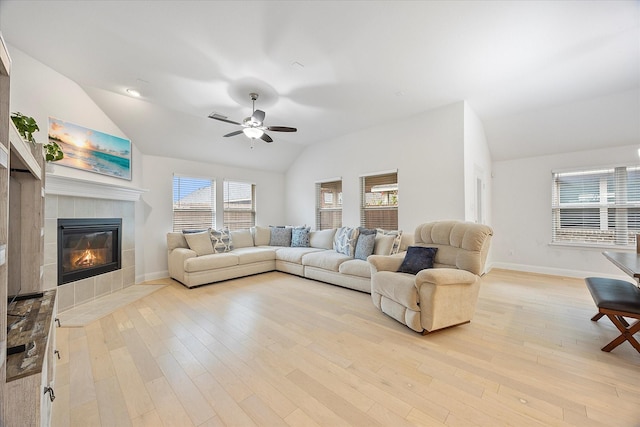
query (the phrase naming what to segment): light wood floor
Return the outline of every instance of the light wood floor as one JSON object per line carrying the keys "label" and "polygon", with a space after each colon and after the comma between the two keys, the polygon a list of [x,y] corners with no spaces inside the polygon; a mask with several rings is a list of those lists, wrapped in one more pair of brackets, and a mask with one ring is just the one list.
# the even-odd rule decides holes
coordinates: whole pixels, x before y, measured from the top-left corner
{"label": "light wood floor", "polygon": [[618,333],[607,319],[590,322],[596,308],[581,280],[493,270],[483,280],[475,319],[469,324],[422,337],[373,308],[369,295],[277,272],[263,274],[189,290],[167,278],[166,287],[82,328],[57,328],[57,346],[63,358],[57,362],[52,426],[364,426],[640,426],[640,355],[626,342],[609,354],[599,350]]}

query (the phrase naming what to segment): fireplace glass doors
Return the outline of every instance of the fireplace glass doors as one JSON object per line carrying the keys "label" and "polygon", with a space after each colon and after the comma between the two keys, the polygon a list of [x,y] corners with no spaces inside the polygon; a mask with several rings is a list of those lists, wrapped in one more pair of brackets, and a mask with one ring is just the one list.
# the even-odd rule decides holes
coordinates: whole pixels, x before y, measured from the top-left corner
{"label": "fireplace glass doors", "polygon": [[122,220],[118,218],[74,218],[72,219],[58,219],[58,285],[60,285],[116,270],[121,269],[121,236]]}

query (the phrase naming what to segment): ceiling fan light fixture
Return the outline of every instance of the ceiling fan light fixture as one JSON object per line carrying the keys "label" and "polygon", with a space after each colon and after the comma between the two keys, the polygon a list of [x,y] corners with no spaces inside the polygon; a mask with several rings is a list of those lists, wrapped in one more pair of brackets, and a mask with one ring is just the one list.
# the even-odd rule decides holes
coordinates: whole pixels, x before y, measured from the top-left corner
{"label": "ceiling fan light fixture", "polygon": [[247,127],[242,130],[244,134],[248,137],[252,139],[256,139],[261,138],[264,133],[264,131],[260,129],[251,127]]}

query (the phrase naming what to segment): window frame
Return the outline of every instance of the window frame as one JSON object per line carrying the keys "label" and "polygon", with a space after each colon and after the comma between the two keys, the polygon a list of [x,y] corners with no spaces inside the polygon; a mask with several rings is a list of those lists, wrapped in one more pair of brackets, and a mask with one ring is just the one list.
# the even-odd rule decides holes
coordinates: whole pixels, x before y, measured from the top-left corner
{"label": "window frame", "polygon": [[[315,182],[316,202],[316,230],[320,230],[334,228],[340,228],[342,224],[343,200],[342,195],[343,182],[341,177]],[[323,192],[323,188],[331,191],[333,186],[336,189],[330,193],[336,198],[336,202],[333,207],[323,207],[324,201],[323,195],[329,194],[329,191]],[[331,221],[323,221],[323,213],[330,213]]]}
{"label": "window frame", "polygon": [[[370,228],[381,228],[387,230],[399,230],[399,178],[398,170],[383,171],[360,176],[360,223],[361,227]],[[386,193],[387,203],[376,206],[367,203],[367,195],[375,193],[371,191],[367,191],[367,187],[384,186],[395,186],[395,188],[387,191],[380,191],[380,193]],[[387,217],[379,221],[371,222],[369,214],[374,212],[387,213]],[[395,200],[394,204],[389,203]]]}
{"label": "window frame", "polygon": [[[256,184],[252,182],[230,179],[223,179],[223,198],[222,202],[223,206],[223,227],[232,231],[237,230],[248,229],[255,226],[256,212]],[[229,184],[238,185],[247,185],[251,186],[250,190],[250,205],[249,209],[243,208],[238,208],[234,209],[227,206],[232,202],[227,199],[229,192]],[[232,222],[230,218],[233,214],[240,216],[247,214],[249,214],[249,220],[242,221],[240,220]]]}
{"label": "window frame", "polygon": [[[216,224],[216,182],[215,178],[181,174],[174,173],[172,179],[172,228],[174,232],[180,232],[183,230],[198,230],[202,229],[215,228]],[[202,215],[203,220],[196,222],[195,218],[191,221],[184,220],[180,221],[176,221],[176,212],[182,211],[187,212],[190,210],[197,211],[185,205],[182,210],[176,209],[176,202],[184,199],[198,191],[207,188],[207,186],[197,188],[190,191],[183,196],[176,199],[176,184],[180,187],[180,180],[192,180],[194,183],[198,181],[209,183],[210,192],[208,197],[211,203],[208,205],[204,204],[204,209],[200,209],[200,212],[207,213],[207,215]],[[204,220],[205,216],[210,220]],[[207,205],[211,209],[206,209]]]}
{"label": "window frame", "polygon": [[615,165],[615,166],[593,167],[568,170],[553,170],[551,178],[551,245],[575,246],[599,248],[630,249],[636,245],[636,234],[640,233],[640,165]]}

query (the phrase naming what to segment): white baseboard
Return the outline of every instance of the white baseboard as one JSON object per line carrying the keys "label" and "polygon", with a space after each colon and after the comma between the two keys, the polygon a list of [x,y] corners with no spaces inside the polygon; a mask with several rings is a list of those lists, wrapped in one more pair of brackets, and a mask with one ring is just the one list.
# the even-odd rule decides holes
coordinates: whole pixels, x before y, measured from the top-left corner
{"label": "white baseboard", "polygon": [[517,264],[496,262],[491,264],[491,268],[510,270],[541,274],[576,278],[597,277],[607,277],[630,281],[632,281],[631,277],[622,273],[620,274],[604,274],[601,272],[595,272],[574,270],[546,267]]}
{"label": "white baseboard", "polygon": [[168,278],[169,276],[168,270],[165,270],[165,271],[149,273],[142,275],[140,275],[136,276],[136,284],[159,279]]}

